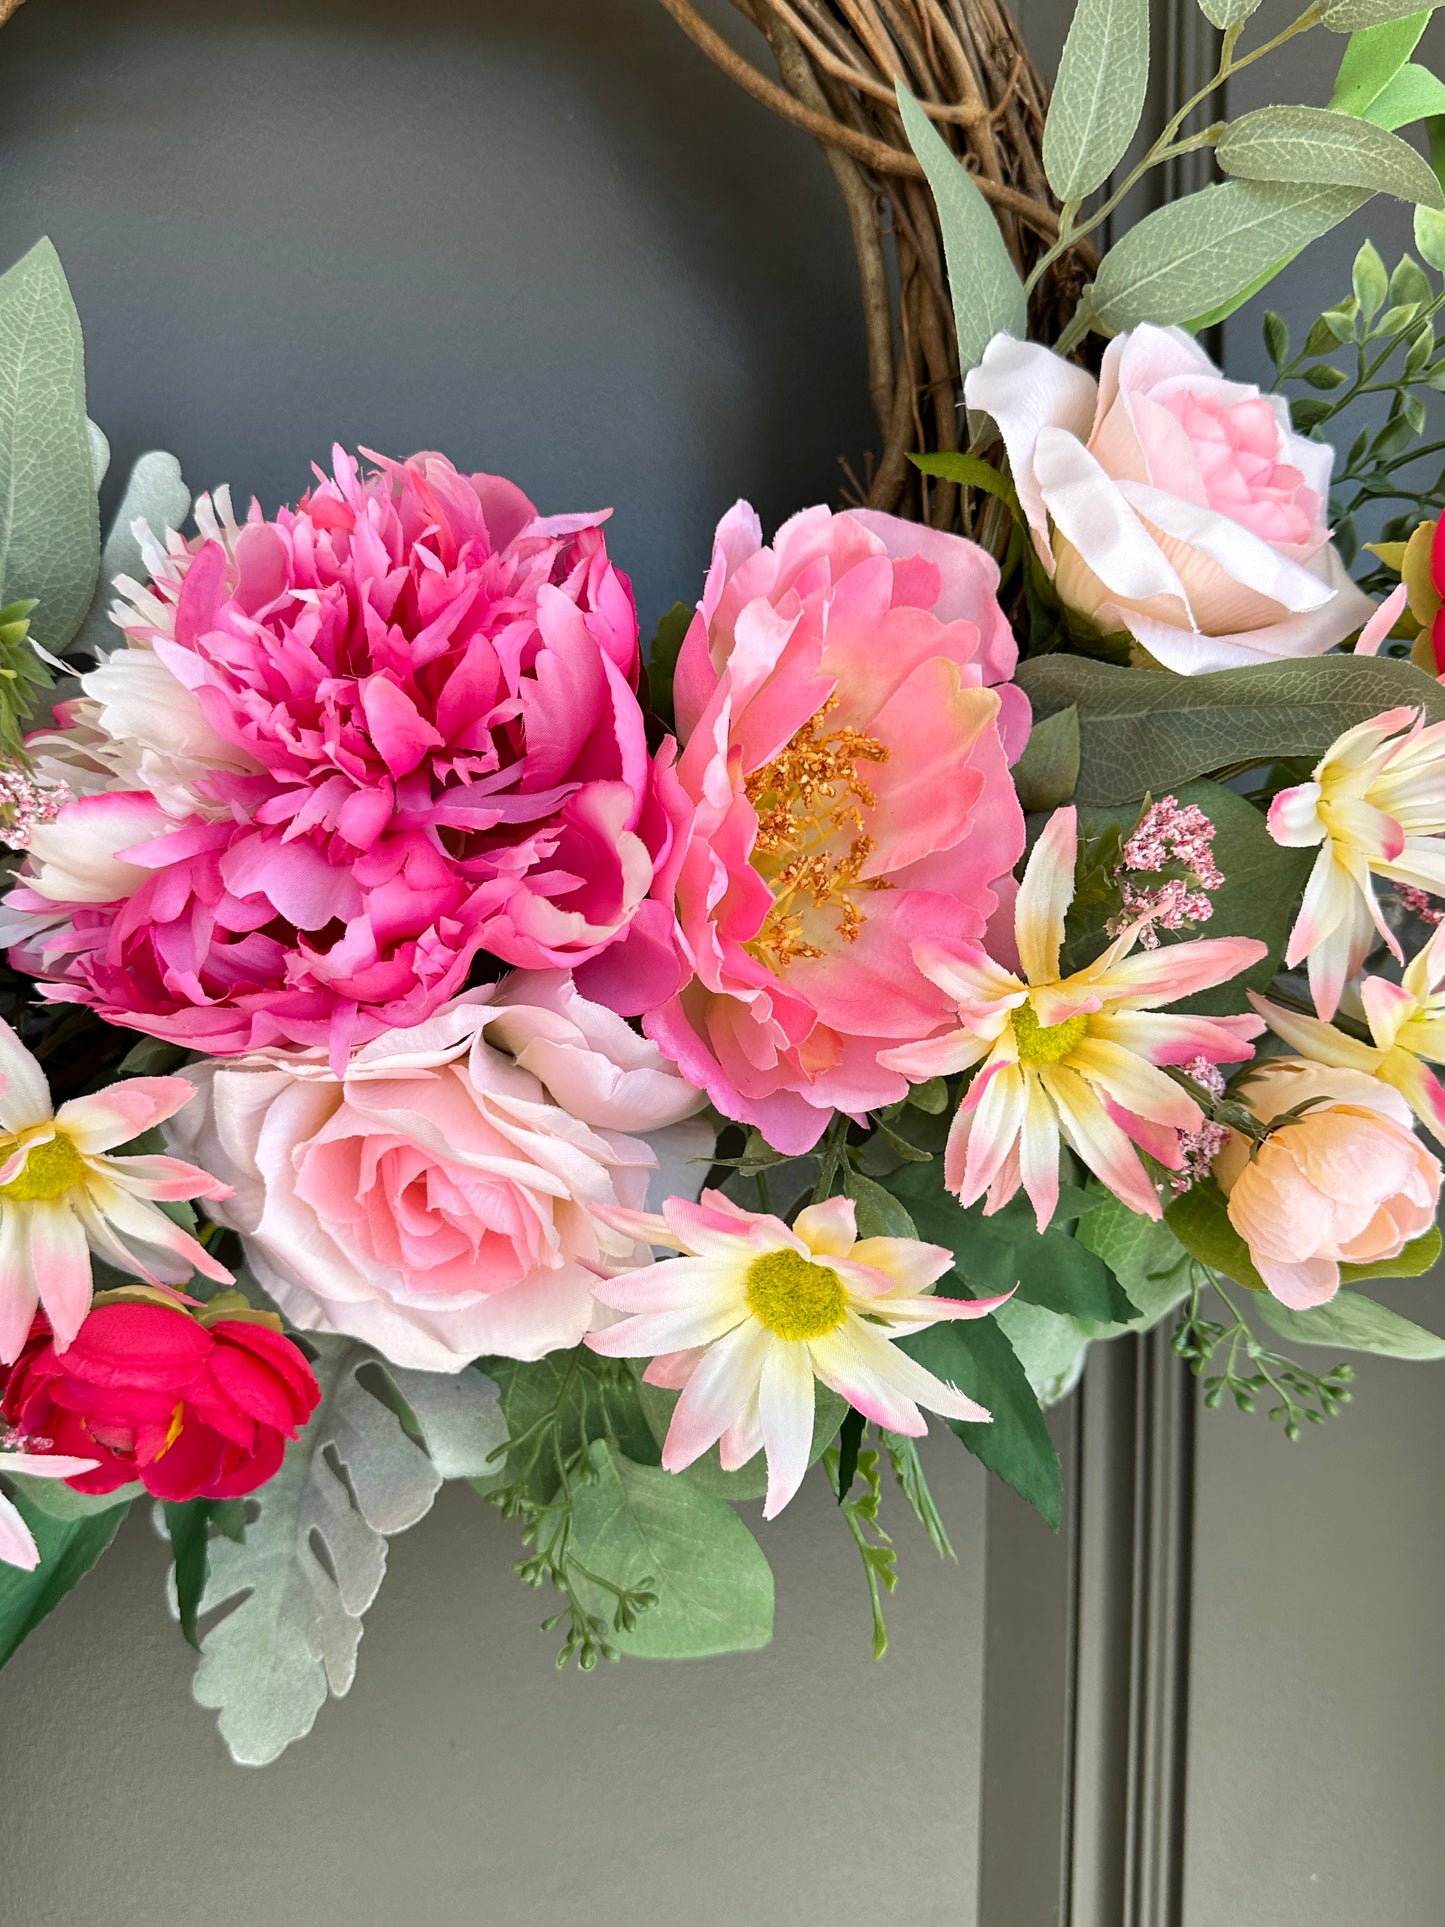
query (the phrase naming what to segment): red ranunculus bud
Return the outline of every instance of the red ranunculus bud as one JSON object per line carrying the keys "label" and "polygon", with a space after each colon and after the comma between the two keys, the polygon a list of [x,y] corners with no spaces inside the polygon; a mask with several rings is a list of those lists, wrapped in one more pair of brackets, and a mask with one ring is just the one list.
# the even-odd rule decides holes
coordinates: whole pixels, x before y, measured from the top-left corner
{"label": "red ranunculus bud", "polygon": [[71,1344],[60,1352],[46,1316],[38,1314],[21,1355],[2,1382],[0,1415],[21,1433],[46,1439],[54,1452],[99,1459],[97,1468],[66,1481],[77,1491],[99,1495],[137,1479],[163,1501],[239,1497],[264,1484],[281,1466],[287,1440],[295,1438],[321,1398],[309,1362],[272,1315],[251,1310],[239,1293],[226,1292],[203,1307],[171,1293],[143,1288],[99,1294]]}

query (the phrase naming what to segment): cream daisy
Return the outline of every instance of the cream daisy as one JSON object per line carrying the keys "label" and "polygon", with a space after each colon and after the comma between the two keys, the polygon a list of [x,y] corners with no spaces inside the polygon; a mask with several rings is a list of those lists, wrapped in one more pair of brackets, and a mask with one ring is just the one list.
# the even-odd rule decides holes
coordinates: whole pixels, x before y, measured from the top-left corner
{"label": "cream daisy", "polygon": [[115,1156],[107,1154],[171,1116],[196,1094],[182,1077],[137,1077],[66,1102],[55,1112],[42,1068],[7,1023],[0,1020],[0,1364],[14,1363],[27,1337],[37,1306],[44,1306],[61,1351],[72,1341],[89,1307],[92,1293],[91,1251],[117,1268],[153,1283],[185,1284],[196,1270],[218,1282],[231,1283],[231,1274],[159,1208],[158,1201],[229,1197],[230,1189],[193,1165],[165,1155]]}
{"label": "cream daisy", "polygon": [[[99,1460],[21,1449],[28,1442],[0,1431],[0,1472],[17,1473],[40,1478],[65,1479],[96,1469]],[[39,1564],[39,1553],[34,1537],[19,1510],[4,1493],[0,1491],[0,1563],[29,1571]]]}
{"label": "cream daisy", "polygon": [[735,1471],[763,1449],[769,1475],[764,1517],[773,1518],[795,1494],[809,1463],[814,1429],[814,1380],[821,1380],[870,1420],[896,1433],[918,1437],[927,1431],[920,1405],[954,1420],[988,1421],[988,1411],[926,1370],[890,1341],[946,1318],[982,1318],[1005,1298],[971,1301],[933,1297],[927,1289],[953,1265],[953,1254],[942,1247],[898,1237],[857,1238],[854,1202],[838,1196],[802,1210],[790,1228],[776,1217],[745,1210],[710,1189],[697,1204],[670,1197],[660,1217],[610,1207],[603,1215],[640,1243],[671,1248],[683,1255],[594,1284],[600,1303],[631,1315],[586,1337],[592,1350],[613,1357],[650,1357],[645,1382],[681,1390],[663,1450],[663,1467],[679,1473],[717,1442],[723,1468]]}
{"label": "cream daisy", "polygon": [[1144,919],[1133,923],[1091,966],[1064,978],[1059,973],[1066,913],[1073,896],[1077,841],[1076,811],[1055,811],[1030,857],[1016,902],[1015,931],[1022,976],[1007,970],[972,942],[927,939],[912,946],[916,963],[957,1003],[958,1027],[935,1038],[889,1052],[881,1061],[919,1081],[980,1066],[955,1116],[945,1153],[945,1182],[966,1206],[987,1194],[986,1213],[1000,1209],[1023,1185],[1043,1230],[1058,1203],[1060,1142],[1067,1145],[1132,1209],[1155,1220],[1162,1214],[1157,1191],[1134,1147],[1137,1143],[1170,1170],[1182,1168],[1180,1134],[1197,1132],[1206,1121],[1200,1106],[1160,1066],[1243,1061],[1253,1055],[1250,1040],[1264,1027],[1258,1018],[1156,1014],[1158,1007],[1224,982],[1267,954],[1263,943],[1243,937],[1196,940],[1130,955]]}
{"label": "cream daisy", "polygon": [[1399,707],[1369,720],[1340,736],[1315,768],[1311,781],[1280,792],[1269,809],[1269,831],[1278,844],[1320,848],[1285,955],[1289,968],[1307,961],[1311,994],[1321,1020],[1333,1019],[1346,983],[1358,972],[1378,936],[1401,959],[1400,943],[1384,920],[1374,889],[1375,876],[1436,895],[1445,895],[1445,721],[1425,727],[1421,710]]}
{"label": "cream daisy", "polygon": [[1445,1086],[1427,1063],[1445,1064],[1445,925],[1441,925],[1406,967],[1400,984],[1375,976],[1364,977],[1359,993],[1373,1042],[1363,1042],[1318,1019],[1281,1008],[1255,995],[1250,999],[1273,1031],[1305,1058],[1321,1064],[1363,1071],[1396,1088],[1435,1138],[1445,1144]]}

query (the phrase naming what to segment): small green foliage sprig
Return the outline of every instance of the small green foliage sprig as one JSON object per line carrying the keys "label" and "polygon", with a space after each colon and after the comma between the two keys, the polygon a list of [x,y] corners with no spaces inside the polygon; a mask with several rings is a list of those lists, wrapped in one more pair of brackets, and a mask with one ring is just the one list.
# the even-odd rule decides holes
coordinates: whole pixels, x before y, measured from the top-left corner
{"label": "small green foliage sprig", "polygon": [[[581,1563],[573,1541],[573,1514],[578,1489],[597,1478],[590,1443],[612,1430],[608,1393],[631,1388],[626,1366],[577,1349],[571,1353],[551,1399],[521,1432],[507,1439],[492,1457],[503,1461],[505,1483],[482,1494],[508,1518],[521,1520],[523,1545],[533,1549],[511,1568],[520,1579],[537,1589],[548,1583],[563,1597],[563,1608],[542,1622],[543,1632],[564,1631],[556,1663],[560,1671],[575,1657],[581,1670],[592,1671],[600,1658],[615,1662],[620,1657],[610,1635],[632,1631],[641,1615],[658,1602],[649,1585],[625,1587]],[[613,1603],[610,1619],[588,1607],[577,1590],[578,1579],[609,1595]]]}
{"label": "small green foliage sprig", "polygon": [[[1384,528],[1384,540],[1401,539],[1445,502],[1445,466],[1429,478],[1410,480],[1404,472],[1445,450],[1445,439],[1421,443],[1427,420],[1426,395],[1445,391],[1445,340],[1440,321],[1445,296],[1412,254],[1403,255],[1391,274],[1368,240],[1354,259],[1351,294],[1316,319],[1300,351],[1292,357],[1289,330],[1283,319],[1271,310],[1264,318],[1265,343],[1275,368],[1275,391],[1307,389],[1289,396],[1294,428],[1321,440],[1336,440],[1342,414],[1375,396],[1371,420],[1359,428],[1332,483],[1330,514],[1336,543],[1347,566],[1354,562],[1360,539],[1358,516],[1373,503],[1408,502],[1411,510]],[[1395,576],[1382,569],[1364,580],[1364,588],[1376,592],[1394,587]],[[1445,267],[1445,252],[1431,247],[1432,267]],[[1433,238],[1434,230],[1417,225],[1417,238]]]}
{"label": "small green foliage sprig", "polygon": [[[859,1413],[850,1412],[837,1441],[822,1454],[822,1463],[838,1494],[839,1509],[862,1559],[868,1586],[873,1626],[872,1650],[875,1661],[884,1657],[889,1645],[882,1598],[896,1589],[899,1575],[892,1538],[879,1523],[882,1486],[881,1463],[886,1455],[899,1488],[939,1556],[956,1563],[957,1556],[934,1501],[913,1439],[878,1428],[879,1447],[863,1445],[864,1424]],[[853,1491],[860,1480],[864,1489],[855,1497]]]}
{"label": "small green foliage sprig", "polygon": [[[1268,1418],[1281,1424],[1287,1439],[1297,1442],[1306,1424],[1319,1424],[1339,1414],[1350,1400],[1354,1369],[1345,1362],[1320,1375],[1271,1349],[1256,1337],[1216,1274],[1197,1264],[1192,1269],[1190,1293],[1172,1341],[1173,1350],[1187,1362],[1204,1387],[1204,1403],[1209,1410],[1218,1409],[1228,1395],[1241,1412],[1253,1414],[1260,1399],[1269,1399]],[[1225,1308],[1227,1319],[1205,1317],[1201,1307],[1205,1290],[1211,1291]]]}
{"label": "small green foliage sprig", "polygon": [[37,605],[33,600],[14,601],[0,608],[0,756],[28,765],[23,742],[24,730],[39,695],[53,685],[52,673],[38,653],[30,632],[29,616]]}

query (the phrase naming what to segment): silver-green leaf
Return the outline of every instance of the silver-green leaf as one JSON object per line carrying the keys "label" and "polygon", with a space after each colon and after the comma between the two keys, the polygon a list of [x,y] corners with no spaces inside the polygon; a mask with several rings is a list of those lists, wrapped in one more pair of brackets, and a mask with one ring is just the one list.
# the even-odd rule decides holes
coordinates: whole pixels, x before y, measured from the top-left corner
{"label": "silver-green leaf", "polygon": [[1023,808],[1028,811],[1050,810],[1068,802],[1074,793],[1080,769],[1081,746],[1078,711],[1072,704],[1035,723],[1023,753],[1013,770],[1015,786]]}
{"label": "silver-green leaf", "polygon": [[103,549],[97,589],[87,616],[75,638],[75,652],[85,651],[98,656],[120,645],[123,638],[109,618],[113,582],[121,575],[144,581],[148,575],[133,525],[143,519],[157,540],[163,542],[168,530],[180,530],[190,510],[191,500],[176,457],[163,451],[147,451],[136,459]]}
{"label": "silver-green leaf", "polygon": [[[476,1371],[460,1374],[451,1390],[418,1386],[422,1374],[399,1373],[364,1345],[336,1337],[312,1337],[313,1366],[324,1400],[270,1482],[256,1494],[257,1516],[248,1522],[243,1544],[218,1536],[209,1548],[209,1573],[199,1611],[233,1608],[205,1633],[192,1693],[199,1704],[218,1712],[220,1733],[239,1764],[266,1764],[309,1730],[329,1693],[342,1697],[352,1685],[363,1617],[380,1587],[386,1567],[386,1536],[415,1524],[431,1506],[446,1464],[484,1464],[489,1441],[501,1442],[494,1387]],[[408,1403],[425,1438],[429,1422],[439,1427],[436,1461],[407,1435],[393,1409],[356,1377],[364,1366],[389,1375]]]}
{"label": "silver-green leaf", "polygon": [[1348,113],[1307,106],[1268,106],[1241,116],[1226,128],[1216,147],[1216,160],[1224,173],[1254,182],[1287,182],[1359,189],[1384,193],[1413,204],[1445,207],[1445,193],[1429,165],[1412,146],[1387,129]]}
{"label": "silver-green leaf", "polygon": [[1002,332],[1022,339],[1026,332],[1026,306],[1023,287],[993,213],[973,179],[951,151],[915,99],[900,85],[897,90],[900,111],[910,144],[925,173],[937,207],[952,294],[962,374],[977,365],[993,335]]}
{"label": "silver-green leaf", "polygon": [[1079,0],[1064,46],[1044,131],[1042,153],[1047,178],[1061,201],[1080,200],[1102,184],[1125,153],[1138,126],[1145,101],[1149,68],[1149,0]]}
{"label": "silver-green leaf", "polygon": [[1258,10],[1261,0],[1199,0],[1200,9],[1211,24],[1222,31],[1243,24]]}
{"label": "silver-green leaf", "polygon": [[34,638],[52,652],[65,648],[90,607],[99,565],[99,528],[92,441],[85,407],[83,347],[79,321],[55,248],[45,238],[0,278],[0,605],[33,597],[38,605],[30,621]]}
{"label": "silver-green leaf", "polygon": [[[1320,22],[1330,31],[1347,34],[1412,17],[1419,11],[1418,0],[1320,0]],[[1441,0],[1432,0],[1431,11]]]}
{"label": "silver-green leaf", "polygon": [[1331,1301],[1306,1311],[1293,1310],[1262,1294],[1256,1304],[1262,1319],[1281,1336],[1292,1341],[1423,1361],[1445,1358],[1445,1340],[1364,1295],[1342,1288]]}
{"label": "silver-green leaf", "polygon": [[1124,234],[1102,261],[1092,295],[1094,313],[1106,332],[1120,332],[1146,322],[1164,325],[1188,321],[1250,286],[1287,255],[1311,243],[1354,212],[1369,196],[1357,189],[1236,180],[1213,185],[1159,209]]}

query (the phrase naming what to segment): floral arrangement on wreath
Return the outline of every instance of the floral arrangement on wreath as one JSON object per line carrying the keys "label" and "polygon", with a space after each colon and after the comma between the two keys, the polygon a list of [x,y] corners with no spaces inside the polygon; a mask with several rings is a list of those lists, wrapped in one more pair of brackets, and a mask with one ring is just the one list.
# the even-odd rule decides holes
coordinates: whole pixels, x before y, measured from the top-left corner
{"label": "floral arrangement on wreath", "polygon": [[[521,1578],[556,1591],[560,1658],[692,1656],[764,1645],[774,1610],[764,1522],[779,1516],[815,1464],[862,1556],[880,1655],[895,1553],[879,1516],[887,1471],[940,1554],[952,1554],[915,1446],[931,1415],[1056,1524],[1060,1473],[1041,1408],[1073,1384],[1088,1343],[1169,1319],[1212,1404],[1265,1405],[1291,1439],[1347,1402],[1350,1366],[1315,1372],[1295,1348],[1442,1357],[1442,1341],[1357,1289],[1434,1263],[1445,1134],[1445,582],[1424,393],[1444,385],[1445,192],[1397,128],[1445,107],[1445,87],[1409,58],[1426,20],[1380,0],[1334,0],[1242,53],[1248,6],[1205,7],[1223,30],[1219,80],[1310,26],[1350,33],[1331,107],[1273,107],[1190,132],[1191,101],[1111,192],[1145,99],[1146,37],[1116,0],[1080,0],[1043,146],[1064,249],[1097,228],[1149,166],[1207,144],[1227,177],[1123,230],[1055,344],[1024,340],[1025,290],[984,200],[909,96],[899,106],[938,202],[953,279],[971,449],[920,463],[961,488],[964,536],[859,508],[808,508],[769,536],[744,502],[722,516],[709,565],[643,657],[633,596],[596,513],[542,514],[513,483],[425,453],[403,461],[339,450],[292,507],[238,515],[225,488],[192,501],[170,456],[142,456],[102,552],[95,499],[108,451],[85,415],[79,324],[48,242],[0,278],[0,831],[7,846],[0,1098],[0,1660],[106,1550],[130,1504],[150,1497],[172,1549],[171,1606],[199,1656],[194,1689],[239,1761],[273,1759],[349,1681],[388,1541],[459,1478],[518,1523]],[[1298,353],[1271,313],[1272,392],[1223,376],[1195,338],[1377,189],[1416,202],[1416,249],[1388,275],[1372,246]],[[1339,417],[1383,391],[1381,405],[1340,456]]]}

